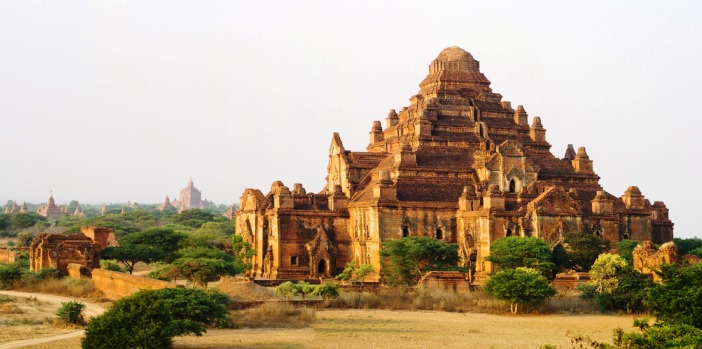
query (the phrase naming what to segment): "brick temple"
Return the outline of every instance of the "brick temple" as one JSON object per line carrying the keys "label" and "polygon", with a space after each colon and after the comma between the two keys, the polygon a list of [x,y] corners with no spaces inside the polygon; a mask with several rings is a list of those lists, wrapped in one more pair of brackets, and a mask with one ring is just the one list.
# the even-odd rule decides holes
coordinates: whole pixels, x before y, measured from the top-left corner
{"label": "brick temple", "polygon": [[373,120],[366,152],[346,150],[338,133],[332,135],[325,188],[318,193],[308,193],[300,183],[291,188],[276,180],[266,195],[258,189],[246,189],[240,199],[240,208],[236,213],[236,231],[257,249],[252,275],[261,278],[295,279],[332,277],[348,263],[370,264],[380,271],[379,251],[383,242],[408,236],[423,236],[458,244],[462,265],[470,265],[483,274],[492,270],[485,258],[493,241],[506,236],[531,236],[543,238],[552,248],[562,243],[566,234],[572,232],[592,234],[608,239],[613,247],[622,239],[663,243],[673,239],[673,226],[664,202],[647,200],[636,186],[630,186],[620,198],[607,192],[601,186],[585,148],[568,146],[562,159],[553,155],[540,117],[529,118],[523,106],[514,107],[490,88],[490,81],[480,72],[479,63],[471,54],[458,47],[448,47],[429,66],[429,73],[419,86],[419,93],[410,98],[410,105],[397,112],[391,109],[384,122]]}

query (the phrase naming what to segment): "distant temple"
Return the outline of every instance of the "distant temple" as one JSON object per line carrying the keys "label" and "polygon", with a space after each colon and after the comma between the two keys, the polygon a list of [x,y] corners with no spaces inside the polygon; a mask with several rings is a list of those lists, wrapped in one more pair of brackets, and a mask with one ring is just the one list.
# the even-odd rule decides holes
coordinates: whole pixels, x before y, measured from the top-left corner
{"label": "distant temple", "polygon": [[50,197],[46,205],[43,206],[36,212],[40,215],[46,217],[49,222],[54,221],[64,216],[68,215],[67,206],[63,209],[56,205],[53,197],[53,193],[51,193]]}
{"label": "distant temple", "polygon": [[[178,200],[173,201],[168,203],[173,206],[178,208],[178,212],[193,208],[204,208],[213,205],[212,201],[203,200],[200,190],[194,187],[192,179],[189,179],[187,186],[181,190]],[[168,200],[168,197],[165,198]],[[163,205],[165,204],[165,200]]]}
{"label": "distant temple", "polygon": [[369,144],[364,152],[346,150],[338,134],[334,133],[329,150],[326,185],[319,193],[307,193],[301,184],[295,184],[292,190],[281,182],[274,182],[266,195],[257,189],[246,189],[240,199],[240,208],[236,213],[236,232],[256,248],[252,276],[284,279],[330,277],[341,271],[347,263],[370,264],[382,275],[380,252],[383,242],[408,236],[422,236],[457,244],[463,265],[472,267],[482,276],[493,268],[485,259],[494,240],[509,236],[530,236],[543,238],[552,248],[563,243],[565,235],[572,232],[596,235],[615,243],[623,239],[650,240],[658,244],[673,240],[673,226],[664,202],[647,200],[634,185],[619,198],[603,190],[585,148],[568,146],[563,159],[553,156],[540,116],[533,117],[530,126],[526,110],[520,105],[515,108],[490,88],[490,81],[479,71],[479,62],[469,53],[455,46],[442,51],[429,66],[429,73],[421,83],[419,93],[410,98],[411,104],[399,111],[389,110],[384,127],[379,120],[372,123]]}

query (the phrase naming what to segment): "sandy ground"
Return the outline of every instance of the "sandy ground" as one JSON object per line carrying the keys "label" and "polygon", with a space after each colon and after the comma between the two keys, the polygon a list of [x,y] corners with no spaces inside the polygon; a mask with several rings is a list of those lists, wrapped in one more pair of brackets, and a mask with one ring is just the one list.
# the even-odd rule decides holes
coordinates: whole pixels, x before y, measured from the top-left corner
{"label": "sandy ground", "polygon": [[527,315],[521,316],[463,313],[391,311],[381,310],[331,310],[317,312],[318,321],[311,329],[271,329],[211,330],[202,337],[182,337],[175,340],[176,348],[315,348],[380,348],[384,349],[401,348],[539,348],[547,343],[563,348],[570,348],[569,332],[586,334],[597,340],[611,342],[612,330],[618,327],[633,331],[631,316],[569,315]]}
{"label": "sandy ground", "polygon": [[[83,334],[83,330],[70,330],[55,328],[49,324],[47,329],[37,329],[27,330],[21,326],[9,326],[4,328],[0,333],[0,349],[21,348],[29,345],[45,343],[51,344],[55,341],[59,340],[76,338],[79,339]],[[55,318],[54,314],[62,302],[71,301],[76,299],[52,295],[41,294],[11,291],[0,291],[0,295],[3,295],[18,298],[25,298],[29,297],[43,303],[33,311],[42,313],[42,316],[49,316]],[[88,318],[102,314],[105,308],[97,304],[79,300],[86,305],[84,315]],[[50,348],[59,348],[60,346],[51,345]],[[78,341],[78,347],[81,347]]]}

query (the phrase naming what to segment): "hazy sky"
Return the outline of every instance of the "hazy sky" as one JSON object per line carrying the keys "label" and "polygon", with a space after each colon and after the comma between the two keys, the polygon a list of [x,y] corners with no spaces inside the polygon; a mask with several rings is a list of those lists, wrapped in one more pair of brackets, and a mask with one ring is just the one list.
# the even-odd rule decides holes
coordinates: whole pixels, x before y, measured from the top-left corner
{"label": "hazy sky", "polygon": [[586,147],[604,188],[619,197],[629,185],[637,185],[649,200],[663,200],[670,209],[677,236],[702,235],[694,220],[702,197],[699,156],[702,35],[702,1],[620,1],[344,1],[0,1],[0,145],[3,156],[0,171],[0,204],[9,199],[45,202],[51,189],[58,203],[74,200],[91,203],[131,201],[154,203],[176,195],[191,175],[203,196],[218,203],[233,204],[245,188],[255,187],[266,193],[275,179],[289,186],[300,181],[308,191],[318,192],[323,187],[332,132],[339,131],[348,150],[365,150],[373,120],[384,120],[389,109],[407,106],[432,61],[444,47],[457,45],[472,53],[497,92],[514,105],[523,104],[530,116],[541,116],[553,153],[562,158],[568,143]]}

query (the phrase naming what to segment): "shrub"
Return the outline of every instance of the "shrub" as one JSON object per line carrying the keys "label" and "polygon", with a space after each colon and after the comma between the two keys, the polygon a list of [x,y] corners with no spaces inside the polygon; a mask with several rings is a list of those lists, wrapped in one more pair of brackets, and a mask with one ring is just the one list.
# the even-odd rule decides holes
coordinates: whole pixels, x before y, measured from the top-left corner
{"label": "shrub", "polygon": [[490,255],[485,259],[495,264],[496,270],[513,269],[521,267],[533,268],[537,270],[546,277],[552,277],[555,266],[552,260],[552,252],[548,245],[543,239],[534,237],[517,237],[515,236],[498,239],[490,246]]}
{"label": "shrub", "polygon": [[228,301],[227,296],[214,292],[207,292],[197,289],[170,288],[158,290],[144,290],[114,302],[112,306],[102,315],[93,319],[88,323],[82,343],[82,348],[171,348],[172,342],[172,337],[191,334],[200,335],[207,330],[208,326],[224,319],[228,316],[225,305]]}
{"label": "shrub", "polygon": [[295,293],[295,287],[294,285],[291,281],[287,281],[282,283],[275,288],[274,293],[279,296],[281,296],[287,300]]}
{"label": "shrub", "polygon": [[101,259],[100,262],[100,268],[103,269],[111,271],[121,272],[125,272],[126,270],[120,266],[116,260],[110,259]]}
{"label": "shrub", "polygon": [[322,297],[325,301],[331,299],[329,298],[334,298],[338,297],[340,293],[339,289],[339,285],[331,283],[324,283],[314,288],[312,295]]}
{"label": "shrub", "polygon": [[75,301],[71,301],[67,302],[62,302],[61,307],[57,310],[56,314],[60,321],[69,324],[78,325],[82,325],[84,321],[83,312],[86,306],[83,303]]}
{"label": "shrub", "polygon": [[21,279],[22,274],[22,270],[20,268],[18,264],[12,264],[6,265],[0,264],[0,288],[7,288],[13,284],[17,281]]}

